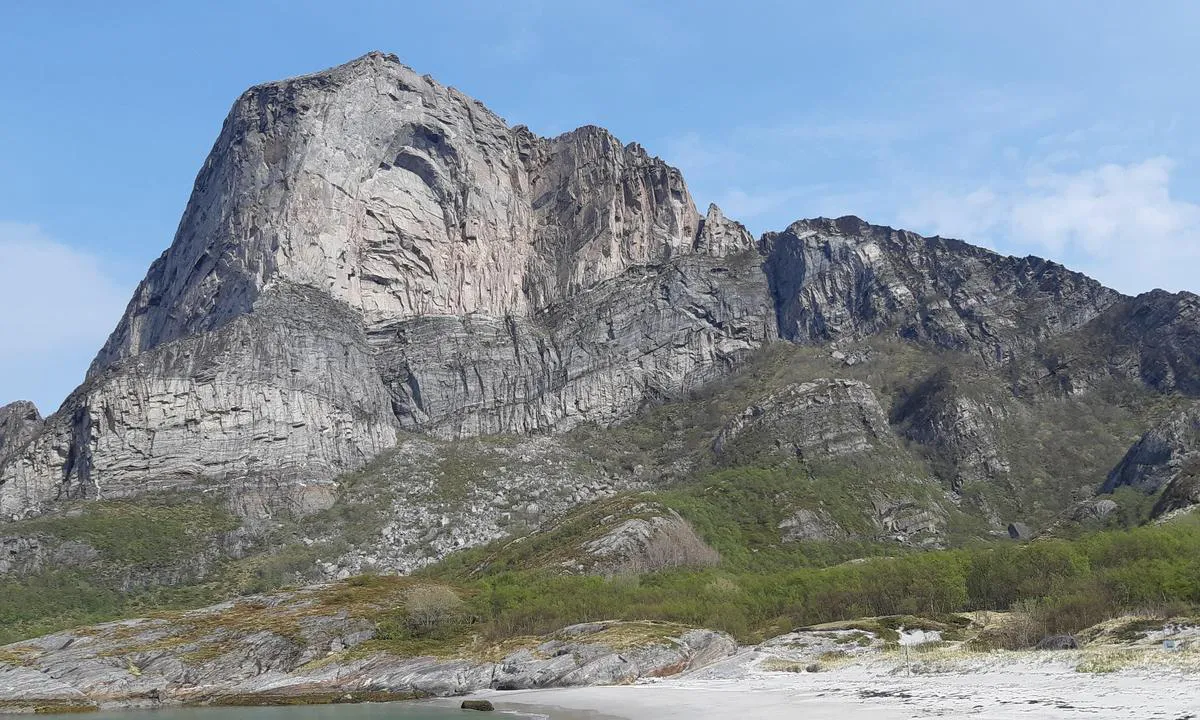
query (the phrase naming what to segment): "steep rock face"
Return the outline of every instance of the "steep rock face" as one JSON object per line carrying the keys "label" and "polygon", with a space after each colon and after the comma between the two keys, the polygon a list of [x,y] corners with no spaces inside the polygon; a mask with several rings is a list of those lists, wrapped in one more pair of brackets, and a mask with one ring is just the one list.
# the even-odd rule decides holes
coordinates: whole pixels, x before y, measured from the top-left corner
{"label": "steep rock face", "polygon": [[[679,172],[633,143],[624,147],[603,128],[587,126],[549,141],[539,141],[523,127],[517,130],[518,147],[530,175],[533,222],[533,242],[522,261],[527,270],[522,288],[528,309],[539,310],[621,274],[630,267],[661,261],[691,249],[701,220]],[[502,314],[489,307],[491,314]]]}
{"label": "steep rock face", "polygon": [[76,498],[120,497],[151,490],[205,483],[234,489],[244,515],[268,513],[272,507],[303,511],[327,505],[332,500],[331,476],[359,465],[394,443],[395,427],[367,342],[341,305],[310,289],[276,285],[257,299],[256,309],[214,332],[192,335],[121,362],[87,381],[70,398],[38,437],[0,470],[0,516],[20,515],[54,501]]}
{"label": "steep rock face", "polygon": [[1130,298],[1122,298],[1086,326],[1045,343],[1027,357],[1021,374],[1030,379],[1019,390],[1030,393],[1037,386],[1048,386],[1062,392],[1083,392],[1111,377],[1127,379],[1162,392],[1176,392],[1193,397],[1200,396],[1200,297],[1188,292],[1172,293],[1156,290]]}
{"label": "steep rock face", "polygon": [[854,217],[798,221],[781,233],[768,233],[763,240],[781,337],[796,342],[817,343],[844,338],[857,338],[887,331],[941,348],[970,352],[998,364],[1016,352],[1032,348],[1038,341],[1084,325],[1120,298],[1119,294],[1082,275],[1043,259],[1006,257],[956,240],[922,237],[910,232],[870,225]]}
{"label": "steep rock face", "polygon": [[42,428],[43,420],[35,405],[27,401],[17,401],[0,407],[0,462],[9,455],[23,448]]}
{"label": "steep rock face", "polygon": [[1124,342],[1114,343],[1121,355],[1137,358],[1137,378],[1148,385],[1162,391],[1176,390],[1190,396],[1200,395],[1200,297],[1190,292],[1170,293],[1155,291],[1138,296],[1122,305],[1120,317],[1114,325],[1124,329]]}
{"label": "steep rock face", "polygon": [[948,369],[942,368],[916,386],[893,412],[891,420],[905,437],[924,446],[948,466],[946,470],[954,490],[960,490],[968,483],[993,481],[1006,477],[1011,467],[1000,449],[996,427],[998,407],[970,397],[958,387]]}
{"label": "steep rock face", "polygon": [[530,318],[480,316],[425,318],[399,322],[372,335],[400,425],[445,436],[563,429],[585,421],[605,423],[619,419],[647,400],[668,396],[723,375],[751,350],[776,338],[769,300],[755,253],[721,258],[691,254],[661,265],[638,268]]}
{"label": "steep rock face", "polygon": [[[1078,394],[1115,374],[1165,392],[1200,394],[1200,312],[1195,295],[1155,293],[1129,299],[1044,259],[1006,257],[959,242],[869,225],[855,218],[804,220],[758,241],[713,205],[700,217],[678,170],[590,125],[548,140],[506,124],[481,104],[400,64],[394,57],[373,53],[336,69],[252,88],[237,100],[201,172],[172,246],[154,263],[81,386],[45,424],[0,419],[0,518],[30,514],[63,499],[128,496],[149,489],[212,485],[232,492],[231,505],[241,515],[265,518],[280,509],[304,513],[330,503],[334,477],[394,446],[398,429],[448,438],[496,433],[541,433],[625,420],[642,407],[723,377],[757,347],[782,339],[804,345],[882,336],[967,355],[1019,395],[1029,389]],[[869,386],[823,380],[796,384],[731,420],[715,447],[724,456],[764,441],[780,455],[836,458],[901,447]],[[995,418],[988,404],[950,387],[892,419],[906,435],[950,462],[954,484],[1003,478],[1009,467],[994,443]],[[875,511],[883,527],[916,525],[889,520],[908,496],[892,494]]]}
{"label": "steep rock face", "polygon": [[279,507],[303,512],[329,504],[332,478],[393,445],[395,429],[411,428],[447,436],[560,429],[581,421],[608,422],[626,416],[647,400],[679,391],[725,372],[743,353],[775,337],[768,292],[746,232],[710,208],[706,233],[678,170],[592,126],[546,140],[521,127],[511,129],[480,104],[403,66],[394,57],[375,53],[333,70],[251,88],[236,102],[200,174],[173,245],[155,262],[80,387],[38,436],[0,461],[0,516],[19,516],[65,498],[121,496],[147,489],[214,483],[235,490],[234,506],[243,514],[266,515]]}
{"label": "steep rock face", "polygon": [[622,273],[627,267],[662,260],[692,247],[700,219],[678,172],[635,145],[623,147],[602,128],[586,127],[551,140],[539,139],[523,128],[512,130],[481,104],[400,64],[394,57],[375,53],[333,70],[252,88],[237,101],[198,179],[174,245],[152,266],[121,322],[93,364],[93,375],[114,361],[186,335],[213,329],[248,311],[267,283],[281,280],[319,289],[360,312],[368,328],[398,319],[434,315],[525,315]]}
{"label": "steep rock face", "polygon": [[870,387],[861,381],[822,378],[788,387],[751,406],[729,422],[713,442],[713,449],[720,456],[752,451],[744,445],[753,444],[755,449],[771,448],[784,456],[826,458],[865,452],[879,446],[889,446],[895,443],[885,415]]}
{"label": "steep rock face", "polygon": [[1120,487],[1129,486],[1151,495],[1166,487],[1189,461],[1200,458],[1200,406],[1194,406],[1172,416],[1143,435],[1129,450],[1121,461],[1110,473],[1100,489],[1100,493],[1110,493]]}

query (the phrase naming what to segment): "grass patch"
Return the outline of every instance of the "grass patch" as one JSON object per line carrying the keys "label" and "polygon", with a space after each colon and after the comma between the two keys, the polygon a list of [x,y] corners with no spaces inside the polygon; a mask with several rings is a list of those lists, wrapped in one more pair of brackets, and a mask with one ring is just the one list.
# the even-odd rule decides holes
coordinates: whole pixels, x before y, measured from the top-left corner
{"label": "grass patch", "polygon": [[39,535],[85,543],[98,551],[102,562],[123,567],[149,568],[169,566],[194,554],[197,543],[206,544],[214,535],[236,529],[239,523],[218,501],[192,493],[159,493],[139,496],[136,501],[98,501],[82,503],[69,512],[6,524],[4,533],[14,535]]}
{"label": "grass patch", "polygon": [[1106,649],[1102,651],[1093,651],[1086,654],[1076,665],[1076,672],[1087,673],[1103,674],[1116,672],[1131,666],[1141,659],[1142,653],[1130,650]]}

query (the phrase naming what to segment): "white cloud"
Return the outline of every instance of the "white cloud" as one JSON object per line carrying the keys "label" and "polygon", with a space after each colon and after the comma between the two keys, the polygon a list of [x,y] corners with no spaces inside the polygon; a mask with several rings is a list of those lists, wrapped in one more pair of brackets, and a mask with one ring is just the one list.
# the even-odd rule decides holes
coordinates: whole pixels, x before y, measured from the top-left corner
{"label": "white cloud", "polygon": [[965,195],[960,195],[940,190],[925,192],[912,207],[902,212],[899,219],[901,227],[917,228],[926,233],[965,239],[981,244],[987,244],[990,235],[1003,219],[1001,199],[989,188],[980,188]]}
{"label": "white cloud", "polygon": [[0,404],[17,399],[33,399],[45,413],[53,409],[82,378],[88,363],[118,321],[130,291],[114,280],[96,257],[51,239],[36,225],[0,221]]}
{"label": "white cloud", "polygon": [[1072,175],[1049,174],[1029,179],[1030,196],[1020,199],[1012,209],[1013,232],[1018,237],[1029,237],[1056,252],[1075,246],[1092,256],[1123,255],[1138,247],[1136,238],[1145,237],[1167,246],[1200,228],[1200,206],[1172,199],[1169,192],[1171,163],[1165,158],[1154,158],[1135,165],[1109,165]]}
{"label": "white cloud", "polygon": [[1139,292],[1159,287],[1169,290],[1200,290],[1200,205],[1171,197],[1171,160],[1158,157],[1131,164],[1110,164],[1073,173],[1038,171],[1027,177],[1024,185],[1003,193],[986,187],[964,194],[935,191],[925,193],[908,211],[901,214],[902,223],[924,231],[990,244],[1006,251],[1042,254],[1090,274],[1109,285],[1125,292]]}

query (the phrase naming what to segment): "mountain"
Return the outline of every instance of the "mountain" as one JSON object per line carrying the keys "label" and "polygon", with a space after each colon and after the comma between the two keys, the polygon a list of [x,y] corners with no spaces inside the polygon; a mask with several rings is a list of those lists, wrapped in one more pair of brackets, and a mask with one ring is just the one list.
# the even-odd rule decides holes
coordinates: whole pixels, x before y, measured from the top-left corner
{"label": "mountain", "polygon": [[[659,530],[727,552],[809,542],[876,542],[934,546],[1003,533],[1010,522],[1046,528],[1121,485],[1159,494],[1164,472],[1143,483],[1144,448],[1120,460],[1141,433],[1189,408],[1200,392],[1200,303],[1191,293],[1124,296],[1049,260],[1005,256],[963,242],[872,225],[854,217],[808,219],[757,239],[713,205],[701,216],[678,169],[594,126],[545,139],[381,53],[327,71],[251,88],[236,101],[198,178],[173,243],[152,266],[80,386],[44,421],[28,403],[0,408],[0,513],[23,572],[39,572],[69,540],[90,547],[67,557],[129,558],[103,553],[103,532],[80,539],[55,519],[65,506],[88,517],[123,517],[122,502],[163,508],[158,531],[176,527],[194,552],[150,582],[179,583],[207,575],[216,559],[305,547],[303,565],[334,577],[368,569],[411,570],[463,548],[573,522],[591,548],[632,548],[620,562],[649,563]],[[589,508],[603,498],[641,498],[597,518]],[[593,554],[553,558],[572,567],[612,566]],[[171,523],[202,506],[213,527]],[[1170,496],[1172,509],[1196,501],[1186,487]]]}
{"label": "mountain", "polygon": [[742,353],[775,337],[769,302],[750,236],[715,210],[701,218],[677,170],[591,126],[548,140],[506,125],[479,103],[410,70],[391,56],[372,54],[327,72],[252,88],[238,100],[197,180],[174,243],[151,268],[84,381],[19,459],[0,470],[0,513],[16,517],[66,498],[127,496],[152,487],[178,487],[213,481],[265,498],[269,504],[304,508],[324,502],[322,484],[394,445],[396,430],[411,429],[447,436],[560,429],[582,421],[610,422],[627,416],[643,402],[719,375]]}

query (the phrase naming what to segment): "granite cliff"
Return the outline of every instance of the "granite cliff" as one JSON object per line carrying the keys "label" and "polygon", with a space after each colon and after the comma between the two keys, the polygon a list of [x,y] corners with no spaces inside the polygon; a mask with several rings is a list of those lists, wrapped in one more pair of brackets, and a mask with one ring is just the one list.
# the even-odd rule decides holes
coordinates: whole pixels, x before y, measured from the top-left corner
{"label": "granite cliff", "polygon": [[[372,565],[399,571],[561,516],[574,506],[616,493],[649,490],[750,466],[786,466],[807,484],[770,516],[781,541],[859,537],[942,544],[951,532],[987,534],[1018,518],[1043,522],[1098,489],[1132,439],[1200,392],[1200,303],[1195,295],[1155,292],[1129,298],[1046,259],[1008,257],[958,241],[872,225],[854,217],[802,220],[757,240],[713,205],[700,214],[678,169],[594,126],[546,139],[506,123],[478,102],[378,52],[331,70],[251,88],[236,101],[198,178],[173,243],[152,265],[79,388],[45,421],[26,403],[0,408],[0,518],[10,521],[46,513],[71,500],[135,498],[165,491],[215,491],[247,526],[319,514],[343,502],[389,507],[397,517],[376,527],[372,539],[334,558],[331,575]],[[470,437],[546,435],[506,457],[492,450],[449,500],[435,491]],[[1130,453],[1116,482],[1159,492],[1163,475]],[[858,498],[848,510],[814,495],[823,482]],[[365,466],[376,485],[338,481]]]}
{"label": "granite cliff", "polygon": [[403,66],[394,57],[375,53],[329,71],[253,88],[238,99],[198,177],[174,243],[152,266],[82,384],[29,443],[22,433],[4,441],[5,461],[0,469],[0,513],[11,519],[71,498],[122,497],[147,489],[217,483],[275,506],[306,510],[327,504],[330,480],[394,445],[397,429],[412,429],[444,436],[562,429],[582,421],[609,422],[626,417],[642,403],[718,376],[747,351],[775,337],[769,300],[750,235],[712,208],[701,218],[677,170],[593,126],[547,140],[506,124],[477,102]]}

